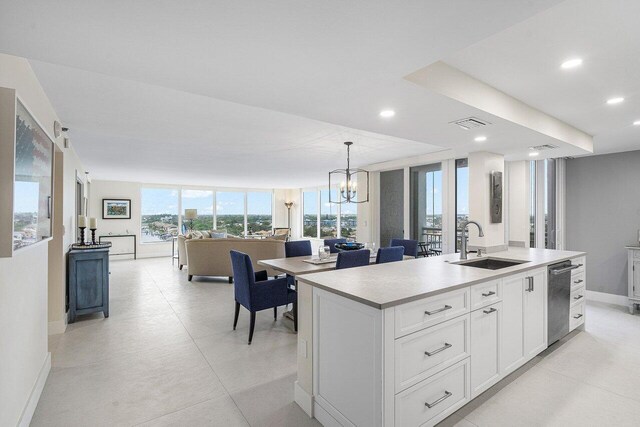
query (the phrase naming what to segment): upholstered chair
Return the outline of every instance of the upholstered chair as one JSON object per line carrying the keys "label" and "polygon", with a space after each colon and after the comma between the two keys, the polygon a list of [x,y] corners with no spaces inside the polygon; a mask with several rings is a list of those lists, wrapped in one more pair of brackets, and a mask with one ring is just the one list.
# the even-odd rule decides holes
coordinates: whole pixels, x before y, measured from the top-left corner
{"label": "upholstered chair", "polygon": [[357,267],[362,266],[368,266],[370,263],[370,249],[359,249],[361,250],[343,251],[338,253],[336,264],[336,270],[341,269]]}
{"label": "upholstered chair", "polygon": [[256,312],[273,308],[275,321],[277,318],[277,307],[293,303],[294,328],[297,332],[297,292],[289,288],[286,278],[268,280],[266,271],[254,272],[250,257],[242,252],[231,250],[230,253],[233,271],[235,300],[235,312],[233,329],[236,329],[241,304],[250,312],[250,327],[248,344],[251,344],[255,327]]}
{"label": "upholstered chair", "polygon": [[324,244],[325,246],[329,246],[330,250],[330,253],[338,253],[339,251],[335,246],[335,244],[344,243],[348,242],[346,238],[337,238],[335,239],[326,239],[324,240]]}
{"label": "upholstered chair", "polygon": [[308,240],[301,240],[299,241],[291,241],[285,243],[285,254],[286,258],[291,257],[308,256],[312,255],[312,251],[311,242]]}
{"label": "upholstered chair", "polygon": [[380,248],[377,253],[376,260],[376,264],[379,264],[391,262],[402,261],[403,259],[405,248],[402,246],[389,246],[391,247]]}
{"label": "upholstered chair", "polygon": [[390,242],[390,246],[404,246],[404,255],[413,257],[417,257],[418,253],[418,240],[392,238]]}

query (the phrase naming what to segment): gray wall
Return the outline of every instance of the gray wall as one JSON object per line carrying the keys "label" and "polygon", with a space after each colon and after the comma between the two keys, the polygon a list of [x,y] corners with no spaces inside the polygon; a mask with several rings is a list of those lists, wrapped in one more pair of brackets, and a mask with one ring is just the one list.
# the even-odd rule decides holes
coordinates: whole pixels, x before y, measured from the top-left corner
{"label": "gray wall", "polygon": [[580,250],[588,252],[587,273],[587,290],[627,296],[627,256],[624,245],[638,244],[638,229],[640,229],[640,151],[613,154],[592,156],[568,160],[566,171],[566,241],[568,250]]}
{"label": "gray wall", "polygon": [[402,238],[404,232],[403,228],[404,224],[404,169],[380,172],[380,246],[384,247],[388,246],[391,238]]}

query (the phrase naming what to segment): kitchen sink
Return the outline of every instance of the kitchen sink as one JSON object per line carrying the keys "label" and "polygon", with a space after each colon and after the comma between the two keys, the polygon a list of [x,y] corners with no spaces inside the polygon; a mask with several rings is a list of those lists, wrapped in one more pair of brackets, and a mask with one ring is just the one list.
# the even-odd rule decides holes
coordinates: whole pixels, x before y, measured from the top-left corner
{"label": "kitchen sink", "polygon": [[452,263],[453,264],[491,270],[497,270],[521,264],[528,262],[529,261],[521,261],[511,260],[496,258],[487,257],[482,259]]}

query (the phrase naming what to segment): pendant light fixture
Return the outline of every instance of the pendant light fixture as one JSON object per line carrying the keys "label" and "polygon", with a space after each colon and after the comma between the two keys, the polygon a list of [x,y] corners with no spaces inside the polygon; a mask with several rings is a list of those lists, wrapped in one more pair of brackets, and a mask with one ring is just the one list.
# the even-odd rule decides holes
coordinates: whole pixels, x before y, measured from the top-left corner
{"label": "pendant light fixture", "polygon": [[[348,141],[343,143],[347,148],[347,165],[346,169],[337,169],[329,172],[329,202],[334,204],[353,203],[365,203],[369,201],[369,172],[365,170],[356,168],[350,169],[350,147],[354,142]],[[338,200],[332,200],[331,195],[332,185],[339,184]],[[362,185],[358,189],[358,180]]]}

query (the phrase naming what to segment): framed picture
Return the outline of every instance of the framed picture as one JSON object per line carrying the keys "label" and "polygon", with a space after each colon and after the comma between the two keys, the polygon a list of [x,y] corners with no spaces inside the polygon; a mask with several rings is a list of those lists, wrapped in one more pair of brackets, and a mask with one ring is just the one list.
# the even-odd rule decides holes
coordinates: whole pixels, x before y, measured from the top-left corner
{"label": "framed picture", "polygon": [[6,108],[0,107],[0,110],[9,114],[1,120],[7,123],[6,129],[9,139],[2,135],[2,152],[0,156],[9,163],[2,166],[3,173],[8,175],[0,180],[5,185],[11,185],[12,189],[2,189],[3,194],[12,194],[13,207],[7,207],[6,211],[12,210],[13,229],[11,247],[2,243],[2,256],[12,256],[12,252],[52,237],[51,208],[53,181],[53,140],[16,95],[15,92],[2,92],[3,106],[6,102]]}
{"label": "framed picture", "polygon": [[103,199],[103,208],[102,219],[131,219],[131,199]]}

